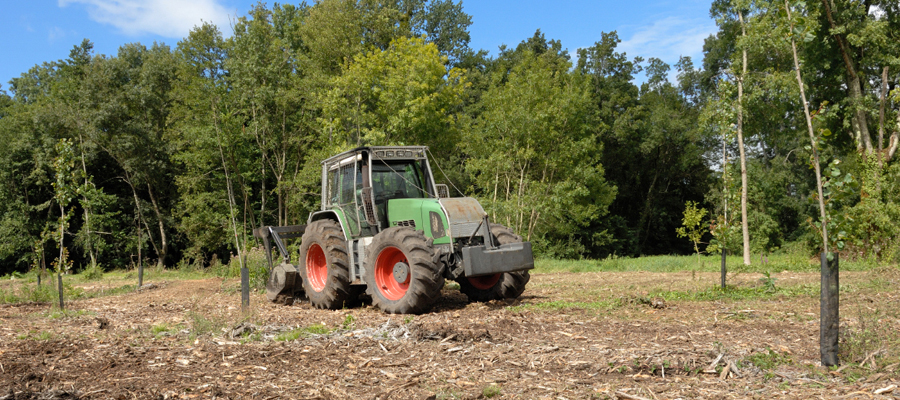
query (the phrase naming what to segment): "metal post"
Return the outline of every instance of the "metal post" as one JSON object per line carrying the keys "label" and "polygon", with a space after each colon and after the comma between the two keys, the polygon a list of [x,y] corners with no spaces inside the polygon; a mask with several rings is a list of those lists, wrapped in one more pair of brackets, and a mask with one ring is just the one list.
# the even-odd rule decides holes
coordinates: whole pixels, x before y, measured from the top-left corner
{"label": "metal post", "polygon": [[242,312],[246,313],[249,309],[249,269],[245,267],[241,267],[241,287],[242,289],[241,294],[242,308]]}
{"label": "metal post", "polygon": [[58,282],[59,304],[60,310],[64,310],[63,289],[62,275],[59,273],[57,274]]}
{"label": "metal post", "polygon": [[833,253],[833,258],[829,261],[824,251],[821,255],[820,324],[820,346],[821,362],[823,366],[833,366],[839,364],[838,353],[839,318],[839,259],[837,253]]}
{"label": "metal post", "polygon": [[722,250],[721,265],[721,288],[724,290],[726,287],[726,272],[727,274],[726,265],[727,249],[723,248]]}

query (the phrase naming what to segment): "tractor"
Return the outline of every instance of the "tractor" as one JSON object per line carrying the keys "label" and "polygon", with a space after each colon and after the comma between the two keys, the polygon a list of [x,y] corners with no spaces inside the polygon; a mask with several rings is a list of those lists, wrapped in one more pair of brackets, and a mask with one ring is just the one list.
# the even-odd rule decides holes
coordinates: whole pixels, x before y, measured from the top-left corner
{"label": "tractor", "polygon": [[[477,200],[470,197],[450,197],[447,185],[435,183],[425,146],[370,146],[344,152],[322,161],[321,209],[310,214],[306,225],[282,226],[265,226],[254,230],[254,235],[264,241],[270,274],[266,287],[269,300],[289,304],[304,295],[315,308],[338,309],[351,306],[363,294],[370,296],[373,305],[388,313],[413,314],[427,311],[440,296],[446,280],[454,280],[471,302],[518,298],[524,291],[534,264],[531,243],[524,241],[509,228],[492,222]],[[285,240],[301,238],[297,265],[291,264]],[[273,262],[273,245],[281,253],[282,262],[275,266]]]}

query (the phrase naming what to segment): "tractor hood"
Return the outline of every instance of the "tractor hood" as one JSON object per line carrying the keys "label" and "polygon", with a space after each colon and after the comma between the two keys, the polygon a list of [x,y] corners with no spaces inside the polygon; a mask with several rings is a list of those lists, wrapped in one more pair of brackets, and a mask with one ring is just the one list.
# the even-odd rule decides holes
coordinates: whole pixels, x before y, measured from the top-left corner
{"label": "tractor hood", "polygon": [[465,238],[477,233],[480,237],[488,234],[490,228],[481,224],[486,213],[480,204],[476,199],[469,197],[462,197],[460,198],[443,198],[438,201],[446,213],[449,225],[450,236],[453,238]]}

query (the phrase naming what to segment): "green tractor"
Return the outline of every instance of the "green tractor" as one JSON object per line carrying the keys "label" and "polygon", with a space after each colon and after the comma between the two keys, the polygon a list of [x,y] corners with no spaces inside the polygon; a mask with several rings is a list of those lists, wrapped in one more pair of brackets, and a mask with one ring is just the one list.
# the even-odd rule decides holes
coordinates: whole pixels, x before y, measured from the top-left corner
{"label": "green tractor", "polygon": [[[270,268],[267,295],[271,301],[288,303],[304,294],[314,307],[326,309],[338,309],[353,304],[363,292],[372,298],[372,304],[389,313],[420,313],[428,310],[439,297],[447,279],[458,282],[461,290],[472,302],[517,298],[522,294],[530,277],[528,271],[534,265],[531,245],[508,228],[491,222],[478,201],[469,197],[450,198],[447,185],[435,184],[424,146],[375,146],[358,148],[323,160],[321,210],[311,214],[306,225],[278,227],[265,226],[254,231],[254,235],[264,240]],[[292,265],[283,240],[301,237],[298,265]],[[276,266],[272,261],[273,243],[280,252],[284,261]]]}

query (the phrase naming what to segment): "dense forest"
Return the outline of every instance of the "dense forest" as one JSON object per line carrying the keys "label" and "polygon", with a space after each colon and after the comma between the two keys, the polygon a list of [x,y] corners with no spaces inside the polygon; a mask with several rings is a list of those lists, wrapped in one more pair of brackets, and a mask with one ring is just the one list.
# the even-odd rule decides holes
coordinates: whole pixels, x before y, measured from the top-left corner
{"label": "dense forest", "polygon": [[[359,145],[428,144],[437,181],[450,184],[455,195],[477,196],[495,221],[511,226],[546,257],[570,258],[693,253],[692,231],[701,251],[723,249],[746,258],[791,246],[814,255],[824,217],[833,244],[847,256],[894,262],[900,258],[900,163],[895,162],[900,118],[900,5],[892,0],[767,1],[715,0],[710,11],[720,30],[705,41],[703,61],[683,57],[674,65],[617,51],[617,32],[602,33],[594,45],[574,52],[538,31],[514,47],[502,47],[495,56],[469,46],[471,17],[454,0],[322,0],[312,4],[260,4],[233,22],[233,36],[225,37],[220,26],[199,25],[175,45],[128,43],[114,55],[95,54],[88,39],[74,46],[67,59],[35,65],[0,92],[0,275],[41,266],[119,268],[134,265],[139,258],[164,266],[203,265],[257,245],[251,233],[254,226],[302,224],[319,203],[321,159]],[[821,164],[822,198],[817,190],[817,160]]]}

